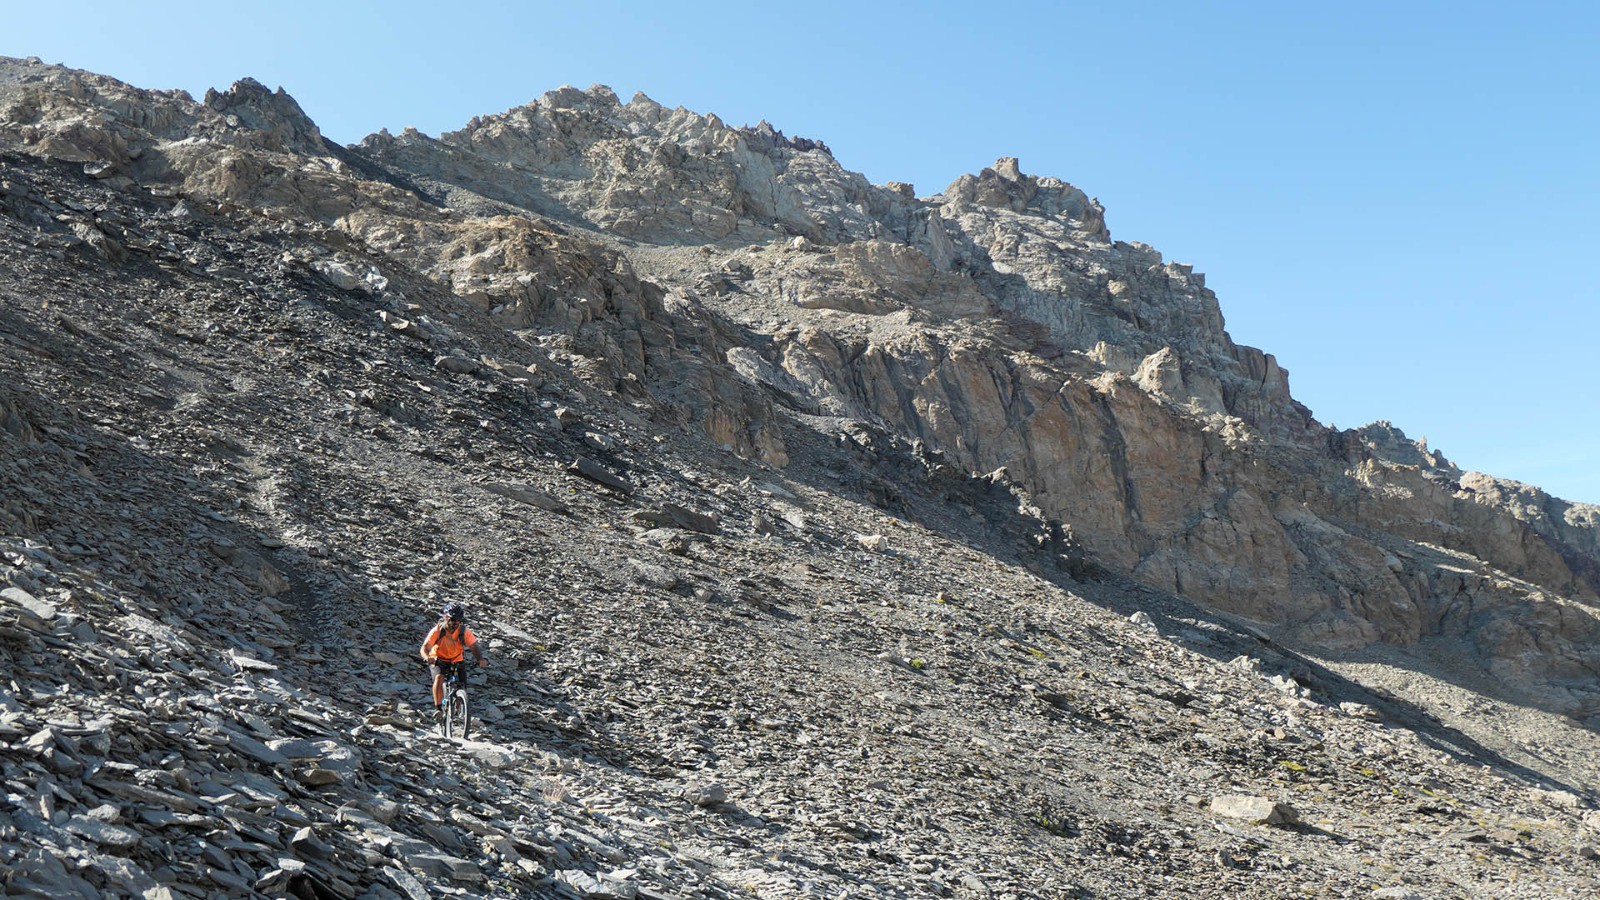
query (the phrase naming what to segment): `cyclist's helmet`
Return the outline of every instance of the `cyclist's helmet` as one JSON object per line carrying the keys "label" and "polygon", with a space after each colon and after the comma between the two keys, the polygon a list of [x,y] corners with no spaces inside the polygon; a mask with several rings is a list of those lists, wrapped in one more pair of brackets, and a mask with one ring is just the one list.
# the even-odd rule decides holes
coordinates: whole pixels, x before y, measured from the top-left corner
{"label": "cyclist's helmet", "polygon": [[444,607],[443,613],[446,620],[453,622],[459,622],[464,621],[464,609],[462,605],[458,603],[450,603]]}

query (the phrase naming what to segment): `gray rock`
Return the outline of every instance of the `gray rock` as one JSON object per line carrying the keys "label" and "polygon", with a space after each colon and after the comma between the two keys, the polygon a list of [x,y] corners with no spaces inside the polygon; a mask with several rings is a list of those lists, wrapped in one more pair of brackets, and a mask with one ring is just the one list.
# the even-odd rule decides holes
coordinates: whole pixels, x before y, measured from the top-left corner
{"label": "gray rock", "polygon": [[401,894],[409,900],[431,900],[432,896],[424,885],[414,877],[408,873],[396,868],[384,868],[383,873]]}
{"label": "gray rock", "polygon": [[474,741],[468,741],[463,745],[467,752],[475,759],[496,770],[510,769],[519,766],[523,761],[523,756],[509,748],[491,744]]}
{"label": "gray rock", "polygon": [[1570,791],[1562,790],[1549,791],[1538,789],[1532,789],[1529,793],[1531,799],[1544,805],[1559,809],[1578,809],[1582,807],[1582,801],[1578,796]]}
{"label": "gray rock", "polygon": [[391,331],[424,341],[428,341],[431,335],[416,322],[383,310],[378,313],[379,318]]}
{"label": "gray rock", "polygon": [[230,652],[229,657],[235,665],[242,671],[265,673],[275,672],[279,669],[277,665],[250,657],[238,652]]}
{"label": "gray rock", "polygon": [[239,754],[264,765],[276,768],[281,766],[285,767],[290,764],[288,758],[259,741],[233,729],[227,729],[225,733],[228,746]]}
{"label": "gray rock", "polygon": [[889,548],[888,538],[880,534],[854,534],[854,538],[859,545],[872,552],[887,552]]}
{"label": "gray rock", "polygon": [[56,743],[56,730],[51,727],[45,727],[28,737],[22,744],[24,748],[36,754],[40,754],[54,747]]}
{"label": "gray rock", "polygon": [[655,527],[673,527],[709,535],[720,533],[721,518],[713,514],[699,513],[677,504],[665,503],[658,509],[639,510],[632,514],[633,520]]}
{"label": "gray rock", "polygon": [[1222,795],[1212,798],[1210,805],[1211,811],[1225,817],[1244,820],[1252,824],[1283,826],[1299,824],[1298,813],[1288,804],[1273,801],[1265,797],[1242,795]]}
{"label": "gray rock", "polygon": [[566,471],[624,495],[632,495],[635,490],[631,484],[605,467],[589,459],[580,457],[567,467]]}
{"label": "gray rock", "polygon": [[486,853],[492,853],[500,857],[505,862],[515,863],[521,858],[519,853],[516,849],[516,841],[506,836],[498,834],[486,834],[484,838],[483,845]]}
{"label": "gray rock", "polygon": [[503,831],[498,830],[482,819],[458,808],[452,808],[447,814],[449,819],[473,834],[481,837],[493,835],[503,834]]}
{"label": "gray rock", "polygon": [[287,889],[293,873],[280,867],[274,867],[263,872],[254,882],[251,886],[256,891],[268,894],[275,894],[283,892]]}
{"label": "gray rock", "polygon": [[584,434],[584,442],[594,449],[603,452],[613,452],[619,449],[620,444],[614,437],[600,432],[589,431]]}
{"label": "gray rock", "polygon": [[464,357],[449,355],[438,357],[435,361],[435,367],[440,370],[452,374],[476,374],[481,367],[477,361]]}
{"label": "gray rock", "polygon": [[143,835],[131,828],[101,820],[90,816],[78,815],[71,817],[64,826],[67,831],[106,847],[118,850],[128,850],[138,845]]}
{"label": "gray rock", "polygon": [[473,883],[480,883],[485,880],[482,871],[474,864],[466,860],[438,853],[425,853],[410,854],[405,861],[431,878]]}
{"label": "gray rock", "polygon": [[358,776],[364,764],[359,751],[351,746],[332,740],[318,740],[313,743],[318,752],[318,767],[334,771],[348,781]]}
{"label": "gray rock", "polygon": [[344,777],[337,771],[331,769],[319,767],[312,767],[299,772],[295,775],[301,783],[311,787],[324,787],[343,783]]}
{"label": "gray rock", "polygon": [[487,483],[480,485],[489,492],[550,512],[565,513],[569,508],[564,502],[545,491],[526,485]]}
{"label": "gray rock", "polygon": [[337,852],[325,842],[318,838],[311,827],[307,826],[299,829],[291,836],[289,843],[290,850],[302,859],[332,860],[337,856]]}
{"label": "gray rock", "polygon": [[696,806],[705,807],[714,807],[726,803],[728,799],[727,791],[719,782],[691,782],[683,788],[682,797]]}
{"label": "gray rock", "polygon": [[[21,617],[25,626],[32,628],[39,628],[46,622],[55,618],[57,610],[54,605],[39,599],[32,594],[17,587],[7,587],[0,590],[0,602],[13,613]],[[0,612],[6,611],[0,607]]]}
{"label": "gray rock", "polygon": [[368,294],[381,294],[387,289],[388,281],[375,267],[368,267],[363,270],[357,266],[346,262],[334,260],[317,260],[309,266],[329,284],[341,290],[358,290]]}
{"label": "gray rock", "polygon": [[676,587],[680,582],[678,576],[664,567],[633,558],[627,560],[629,566],[635,573],[637,579],[640,583],[650,587],[662,590],[670,590]]}
{"label": "gray rock", "polygon": [[1370,721],[1377,721],[1381,720],[1380,714],[1370,706],[1358,702],[1348,701],[1339,703],[1339,708],[1342,712],[1351,717]]}
{"label": "gray rock", "polygon": [[103,804],[90,810],[87,815],[92,818],[112,824],[120,824],[123,819],[121,810],[112,804]]}
{"label": "gray rock", "polygon": [[298,738],[283,738],[270,740],[266,742],[267,747],[290,760],[302,760],[319,758],[321,753],[318,747],[309,740]]}
{"label": "gray rock", "polygon": [[721,518],[714,514],[698,512],[673,503],[666,503],[661,506],[662,511],[676,526],[689,530],[712,535],[719,533],[721,529]]}
{"label": "gray rock", "polygon": [[356,805],[369,814],[378,822],[387,825],[393,822],[402,808],[399,803],[379,797],[370,797],[357,801]]}
{"label": "gray rock", "polygon": [[569,869],[555,873],[555,878],[586,900],[635,900],[639,895],[639,889],[637,885],[629,881],[603,876],[596,877],[581,870]]}
{"label": "gray rock", "polygon": [[676,555],[687,555],[693,545],[709,543],[707,537],[701,534],[674,528],[654,528],[641,533],[635,537],[638,542],[654,546],[668,553]]}

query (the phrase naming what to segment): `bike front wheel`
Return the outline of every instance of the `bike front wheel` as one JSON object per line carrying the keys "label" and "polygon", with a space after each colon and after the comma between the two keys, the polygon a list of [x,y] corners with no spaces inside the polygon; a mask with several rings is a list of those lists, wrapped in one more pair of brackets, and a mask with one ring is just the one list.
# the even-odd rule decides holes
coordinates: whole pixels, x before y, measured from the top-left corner
{"label": "bike front wheel", "polygon": [[466,691],[456,691],[450,698],[445,719],[445,736],[466,739],[469,733],[470,716]]}

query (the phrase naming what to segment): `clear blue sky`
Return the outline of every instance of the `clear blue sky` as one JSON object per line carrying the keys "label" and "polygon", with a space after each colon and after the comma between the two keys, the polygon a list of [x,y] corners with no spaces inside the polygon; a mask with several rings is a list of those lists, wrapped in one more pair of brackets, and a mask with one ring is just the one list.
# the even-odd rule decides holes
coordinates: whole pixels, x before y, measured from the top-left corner
{"label": "clear blue sky", "polygon": [[604,84],[743,123],[765,118],[787,133],[825,140],[845,166],[930,193],[1002,156],[1019,156],[1025,172],[1063,177],[1104,202],[1115,238],[1144,241],[1208,274],[1236,340],[1273,352],[1290,371],[1293,391],[1322,421],[1347,427],[1387,418],[1465,467],[1534,483],[1570,500],[1600,501],[1600,158],[1600,5],[1573,2],[1117,3],[632,3],[52,3],[0,0],[0,52],[100,71],[142,86],[202,91],[246,75],[289,90],[330,137],[349,143],[381,127],[453,130],[475,114],[501,111],[563,84]]}

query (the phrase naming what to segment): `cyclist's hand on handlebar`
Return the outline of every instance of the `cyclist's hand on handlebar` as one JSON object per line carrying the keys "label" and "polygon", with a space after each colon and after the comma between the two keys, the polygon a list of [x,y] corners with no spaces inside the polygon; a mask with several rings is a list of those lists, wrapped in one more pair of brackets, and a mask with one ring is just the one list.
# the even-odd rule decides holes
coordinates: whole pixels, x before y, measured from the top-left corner
{"label": "cyclist's hand on handlebar", "polygon": [[488,668],[488,663],[487,659],[479,658],[478,661],[478,668]]}

